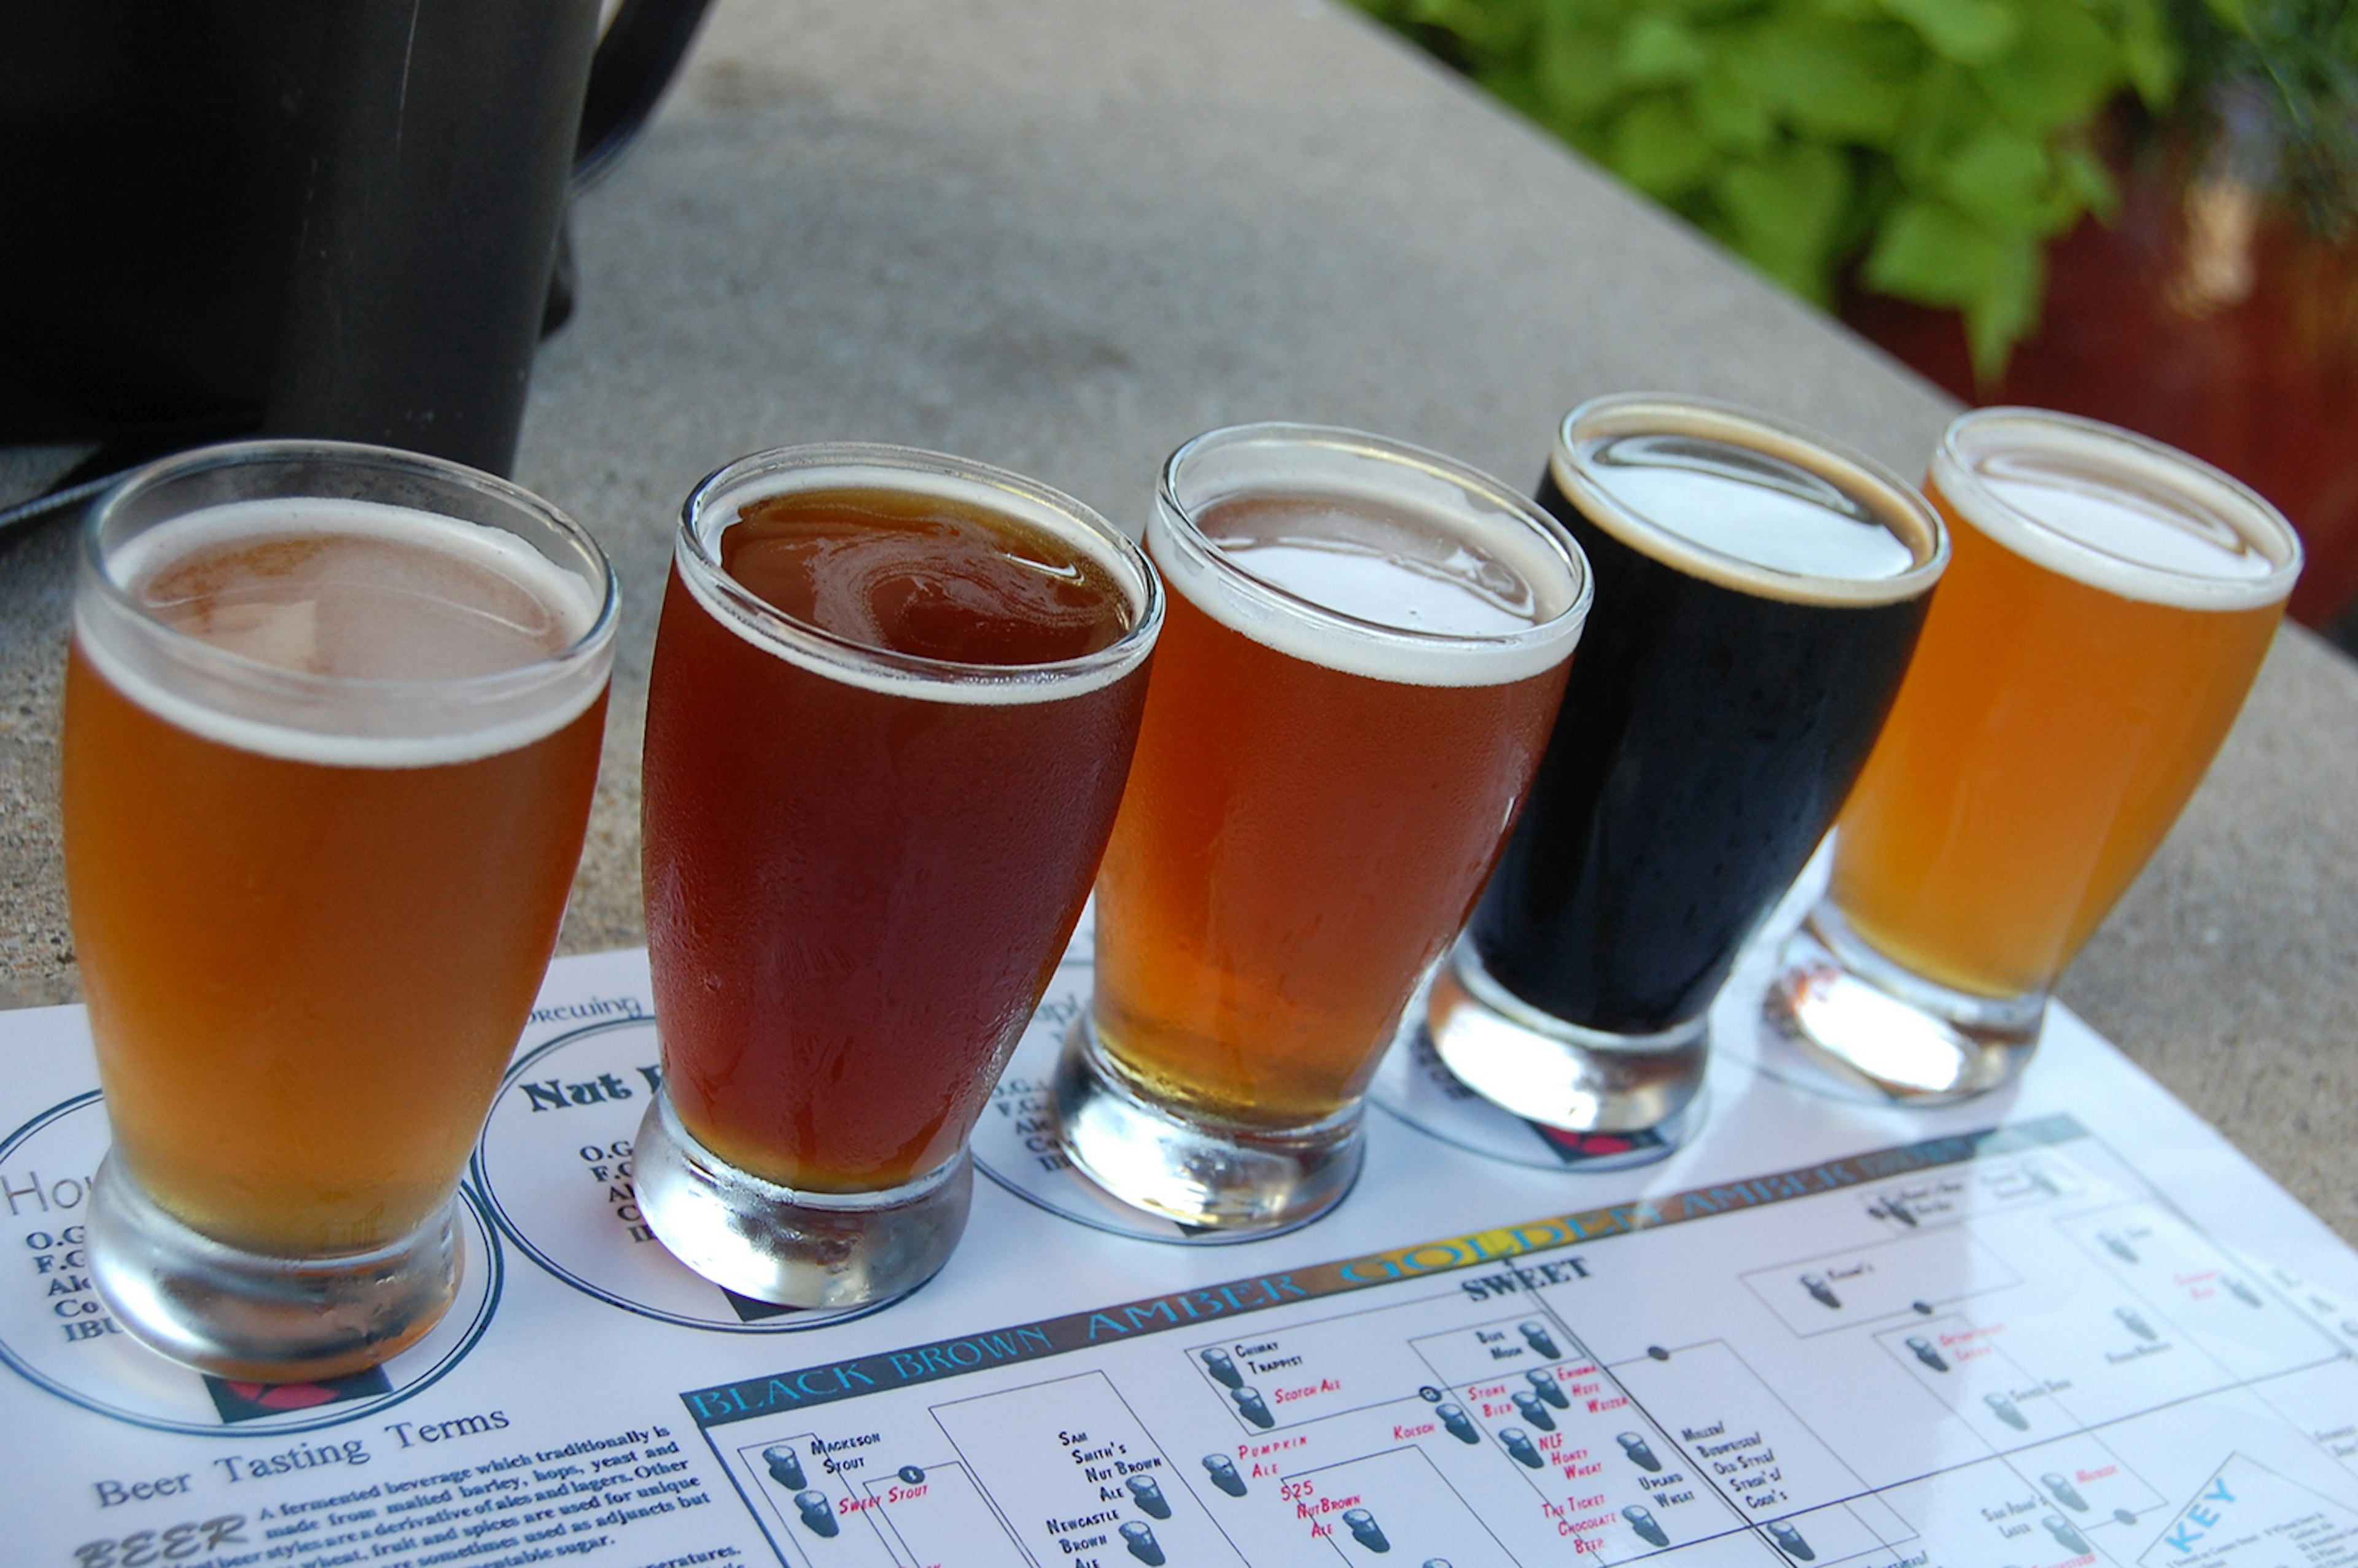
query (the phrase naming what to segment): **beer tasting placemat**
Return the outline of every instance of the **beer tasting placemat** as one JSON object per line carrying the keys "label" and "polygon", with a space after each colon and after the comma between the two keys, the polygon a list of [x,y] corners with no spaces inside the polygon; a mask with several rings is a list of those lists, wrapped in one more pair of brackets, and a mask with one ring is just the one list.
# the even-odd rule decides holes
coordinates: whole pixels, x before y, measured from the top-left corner
{"label": "beer tasting placemat", "polygon": [[965,1242],[939,1279],[897,1306],[818,1327],[701,1281],[654,1242],[633,1203],[631,1141],[658,1062],[643,953],[557,962],[468,1171],[461,1300],[429,1338],[382,1368],[327,1384],[270,1387],[201,1377],[146,1354],[116,1330],[90,1287],[79,1223],[107,1130],[81,1009],[0,1017],[0,1407],[9,1564],[131,1568],[150,1564],[504,1568],[579,1560],[608,1568],[784,1563],[798,1568],[1622,1563],[2040,1568],[2061,1564],[2331,1564],[2358,1562],[2358,1256],[2063,1009],[2018,1091],[1931,1113],[1812,1094],[1758,1066],[1759,949],[1721,1000],[1706,1125],[1685,1149],[1635,1168],[1575,1149],[1500,1160],[1373,1110],[1368,1173],[1331,1218],[1249,1245],[1187,1249],[1112,1234],[1049,1204],[1062,1162],[1028,1066],[1087,999],[1085,931],[977,1136],[987,1169]]}

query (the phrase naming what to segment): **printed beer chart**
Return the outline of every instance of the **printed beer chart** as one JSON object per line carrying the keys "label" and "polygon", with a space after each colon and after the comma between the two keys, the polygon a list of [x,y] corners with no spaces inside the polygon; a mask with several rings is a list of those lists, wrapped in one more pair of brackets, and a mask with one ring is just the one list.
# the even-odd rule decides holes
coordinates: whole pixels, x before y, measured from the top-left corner
{"label": "printed beer chart", "polygon": [[653,1241],[633,1202],[631,1140],[658,1063],[643,953],[567,959],[555,966],[466,1178],[462,1297],[429,1339],[381,1369],[328,1385],[271,1388],[198,1377],[129,1343],[91,1291],[80,1221],[107,1132],[80,1009],[2,1017],[0,1400],[9,1563],[59,1568],[594,1565],[598,1568],[967,1568],[1616,1564],[1950,1568],[2358,1563],[2358,1256],[2074,1019],[2060,1014],[2019,1093],[1920,1114],[1808,1093],[1762,1070],[1749,1008],[1765,960],[1756,952],[1721,1002],[1709,1117],[1697,1142],[1654,1165],[1583,1173],[1535,1132],[1516,1159],[1489,1159],[1372,1110],[1368,1172],[1336,1214],[1291,1236],[1195,1249],[1120,1236],[1042,1207],[1065,1183],[1036,1076],[1087,994],[1085,932],[989,1112],[976,1148],[1015,1184],[979,1180],[971,1229],[943,1276],[900,1305],[822,1325],[707,1285]]}

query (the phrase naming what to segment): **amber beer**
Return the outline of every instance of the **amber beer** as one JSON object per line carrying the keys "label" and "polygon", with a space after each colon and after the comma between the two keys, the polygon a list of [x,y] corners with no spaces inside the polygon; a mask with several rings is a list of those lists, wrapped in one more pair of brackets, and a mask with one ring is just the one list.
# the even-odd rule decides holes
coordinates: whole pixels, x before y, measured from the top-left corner
{"label": "amber beer", "polygon": [[[138,480],[94,521],[68,663],[62,806],[72,925],[113,1132],[114,1214],[134,1213],[269,1264],[378,1253],[447,1220],[459,1174],[547,964],[581,845],[600,744],[611,633],[611,581],[587,536],[535,500],[481,474],[403,455],[315,444],[225,449]],[[176,1244],[150,1235],[100,1260],[101,1284],[135,1278]],[[432,1325],[432,1315],[337,1352],[350,1365],[380,1358]],[[133,1331],[186,1356],[197,1340],[178,1339],[109,1295]],[[271,1365],[268,1346],[251,1346],[205,1365]],[[181,510],[180,489],[245,496]],[[415,505],[354,498],[374,491],[400,493]],[[419,509],[442,502],[483,522]]]}
{"label": "amber beer", "polygon": [[967,1139],[1078,921],[1129,768],[1162,606],[1160,589],[1137,548],[1077,503],[998,470],[899,448],[801,448],[747,460],[708,479],[690,499],[659,628],[645,736],[644,870],[665,1088],[641,1138],[638,1192],[655,1232],[691,1265],[741,1294],[806,1307],[847,1307],[913,1289],[946,1260],[964,1218]]}
{"label": "amber beer", "polygon": [[[1148,542],[1173,595],[1140,747],[1098,883],[1096,988],[1089,1025],[1057,1089],[1068,1152],[1115,1195],[1191,1225],[1248,1229],[1295,1222],[1337,1197],[1355,1155],[1359,1099],[1411,995],[1466,918],[1542,753],[1587,600],[1585,568],[1571,543],[1529,503],[1449,460],[1369,437],[1296,427],[1249,427],[1200,438],[1173,457]],[[1224,1195],[1179,1172],[1141,1179],[1131,1151],[1160,1138],[1158,1118],[1185,1141],[1318,1143],[1282,1172]]]}
{"label": "amber beer", "polygon": [[2133,434],[2069,416],[1997,407],[1960,417],[1936,452],[1927,490],[1954,532],[1954,557],[1889,719],[1841,817],[1831,891],[1812,925],[1850,968],[1951,1015],[1972,1034],[2032,1040],[2045,993],[2165,837],[2228,731],[2259,668],[2301,562],[2298,537],[2266,502],[2210,466]]}

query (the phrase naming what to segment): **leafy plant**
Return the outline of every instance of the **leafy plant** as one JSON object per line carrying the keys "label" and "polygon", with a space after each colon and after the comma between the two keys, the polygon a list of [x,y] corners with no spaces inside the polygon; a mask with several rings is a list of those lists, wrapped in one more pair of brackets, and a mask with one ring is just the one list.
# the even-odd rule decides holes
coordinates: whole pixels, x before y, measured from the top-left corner
{"label": "leafy plant", "polygon": [[2241,108],[2252,109],[2264,159],[2275,166],[2256,171],[2264,185],[2277,189],[2299,209],[2313,232],[2339,238],[2358,223],[2358,6],[2350,0],[2175,0],[2178,33],[2185,42],[2190,81],[2204,86],[2205,107],[2221,118],[2217,140],[2233,139],[2224,121]]}
{"label": "leafy plant", "polygon": [[[1792,290],[1824,306],[1851,265],[1866,286],[1889,295],[1962,311],[1977,373],[1992,377],[2039,315],[2047,242],[2090,211],[2108,214],[2117,198],[2111,177],[2088,143],[2097,115],[2125,92],[2159,112],[2178,94],[2186,57],[2168,0],[1357,0],[1636,187],[1683,214]],[[2176,0],[2206,6],[2221,49],[2249,34],[2236,0]],[[2243,0],[2243,4],[2342,8],[2349,0]]]}

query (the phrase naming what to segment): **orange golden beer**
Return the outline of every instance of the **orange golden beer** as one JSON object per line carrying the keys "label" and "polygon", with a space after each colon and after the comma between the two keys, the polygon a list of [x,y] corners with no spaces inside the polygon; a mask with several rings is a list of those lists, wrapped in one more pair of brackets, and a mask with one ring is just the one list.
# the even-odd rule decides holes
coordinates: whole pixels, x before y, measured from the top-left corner
{"label": "orange golden beer", "polygon": [[[1806,1037],[1844,1033],[1835,977],[1845,970],[1957,1026],[1968,1060],[1934,1095],[1985,1089],[2017,1070],[2036,1037],[2046,991],[2144,866],[2205,773],[2259,669],[2301,562],[2299,539],[2271,506],[2229,476],[2155,442],[2092,421],[2034,410],[1991,408],[1960,417],[1935,455],[1926,491],[1952,525],[1954,551],[1890,717],[1840,819],[1830,893],[1811,922],[1840,968],[1793,971],[1779,988]],[[1902,1061],[1887,1020],[1883,1059]]]}
{"label": "orange golden beer", "polygon": [[1590,595],[1579,549],[1530,502],[1446,460],[1369,437],[1305,427],[1260,426],[1211,433],[1182,448],[1168,464],[1147,544],[1169,587],[1169,608],[1136,753],[1099,877],[1093,1010],[1061,1064],[1054,1088],[1067,1155],[1117,1197],[1193,1227],[1246,1232],[1300,1223],[1337,1200],[1357,1166],[1361,1098],[1412,995],[1455,935],[1494,864],[1546,744]]}
{"label": "orange golden beer", "polygon": [[1358,1099],[1418,980],[1462,924],[1501,848],[1500,816],[1527,790],[1560,700],[1565,665],[1484,686],[1415,685],[1336,670],[1266,646],[1196,607],[1182,585],[1172,594],[1148,716],[1099,881],[1095,1026],[1110,1056],[1158,1097],[1195,1115],[1252,1126],[1293,1127],[1331,1116]]}
{"label": "orange golden beer", "polygon": [[[126,502],[87,557],[68,669],[62,810],[73,930],[114,1141],[106,1177],[138,1213],[254,1260],[315,1260],[393,1249],[447,1217],[460,1172],[545,971],[582,841],[601,738],[612,618],[602,558],[561,563],[514,534],[407,507],[327,495],[245,498],[142,519]],[[168,1266],[127,1255],[116,1225],[101,1281],[145,1281]],[[400,1348],[397,1333],[341,1358],[364,1364]],[[141,1334],[145,1284],[118,1311]],[[271,1364],[263,1352],[222,1364]]]}

